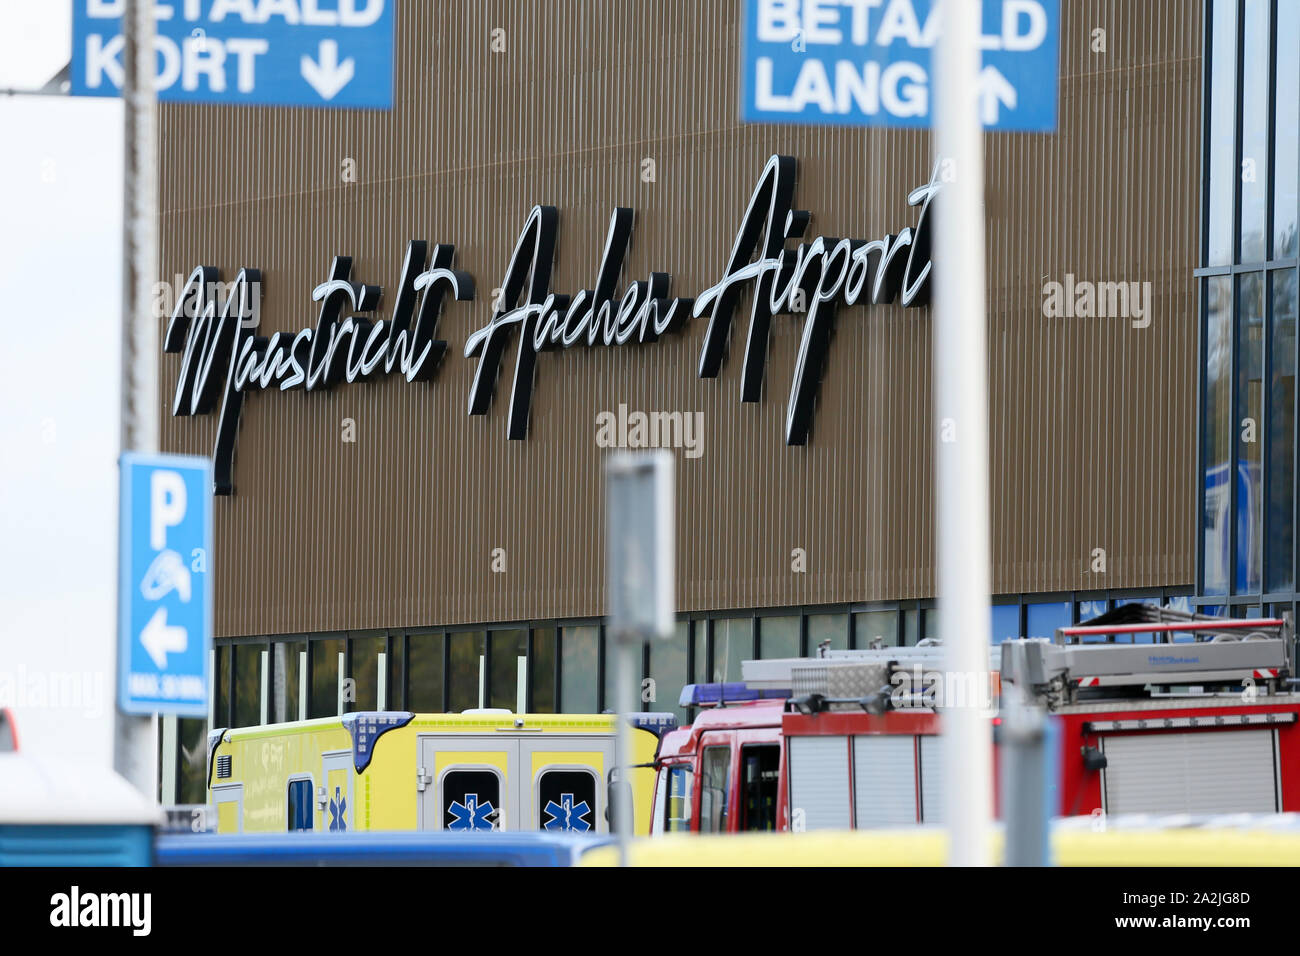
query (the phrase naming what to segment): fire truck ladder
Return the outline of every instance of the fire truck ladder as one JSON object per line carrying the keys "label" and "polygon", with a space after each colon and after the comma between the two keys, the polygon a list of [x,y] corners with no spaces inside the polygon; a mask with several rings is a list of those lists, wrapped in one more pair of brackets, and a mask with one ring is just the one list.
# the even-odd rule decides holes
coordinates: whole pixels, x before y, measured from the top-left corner
{"label": "fire truck ladder", "polygon": [[[1249,687],[1260,693],[1275,693],[1288,679],[1292,669],[1293,629],[1289,618],[1230,619],[1211,618],[1163,609],[1150,609],[1159,619],[1137,622],[1092,624],[1058,628],[1054,642],[1038,639],[1013,640],[1002,643],[1001,678],[1044,698],[1052,708],[1084,698],[1177,693],[1181,686],[1190,694],[1218,690],[1238,692]],[[1132,643],[1138,634],[1152,634],[1154,643]],[[1176,641],[1174,635],[1185,635],[1191,639]]]}
{"label": "fire truck ladder", "polygon": [[[742,675],[745,686],[758,690],[789,688],[792,706],[804,712],[827,710],[861,709],[876,714],[899,707],[934,707],[936,703],[934,675],[945,673],[945,651],[940,643],[927,641],[915,646],[842,650],[820,649],[817,658],[792,658],[743,661]],[[998,671],[998,654],[995,647],[990,654],[989,673]],[[986,684],[970,688],[983,699]]]}

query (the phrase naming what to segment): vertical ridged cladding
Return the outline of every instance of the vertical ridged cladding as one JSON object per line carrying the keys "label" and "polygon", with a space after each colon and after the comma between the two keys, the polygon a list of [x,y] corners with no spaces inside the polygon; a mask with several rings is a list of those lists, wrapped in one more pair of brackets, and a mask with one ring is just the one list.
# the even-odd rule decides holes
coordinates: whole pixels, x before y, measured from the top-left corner
{"label": "vertical ridged cladding", "polygon": [[[704,413],[704,456],[678,459],[678,606],[690,610],[919,597],[933,594],[932,417],[929,310],[863,306],[840,311],[808,446],[786,447],[782,427],[802,322],[785,316],[773,320],[763,401],[739,403],[739,372],[748,314],[743,304],[720,378],[696,377],[705,321],[652,345],[550,351],[539,356],[529,439],[505,440],[512,346],[488,416],[464,413],[476,361],[461,355],[468,334],[488,321],[490,300],[528,210],[538,202],[559,207],[560,229],[552,289],[569,294],[592,285],[611,209],[626,204],[637,212],[624,281],[669,271],[673,295],[694,296],[717,280],[762,164],[776,151],[799,159],[796,205],[814,213],[809,235],[875,238],[916,222],[905,196],[931,173],[928,132],[741,125],[738,121],[740,4],[461,2],[399,5],[393,112],[166,106],[161,109],[163,275],[209,264],[231,279],[241,265],[263,270],[265,331],[316,325],[311,293],[336,253],[354,256],[354,280],[385,286],[386,316],[407,239],[456,244],[456,265],[475,276],[476,300],[446,305],[438,331],[450,349],[433,383],[408,385],[399,376],[311,393],[248,393],[237,443],[235,496],[216,499],[217,632],[220,636],[590,615],[602,612],[602,496],[595,414],[619,407]],[[986,138],[993,588],[1000,592],[1190,584],[1193,569],[1196,321],[1193,277],[1199,170],[1200,5],[1180,2],[1064,1],[1063,8],[1059,134],[993,134]],[[1151,281],[1151,326],[1138,330],[1122,319],[1045,319],[1042,284],[1069,274],[1095,281]],[[217,418],[172,418],[164,408],[163,443],[170,450],[210,454]],[[161,361],[166,404],[177,376],[178,355]],[[1092,549],[1106,549],[1107,573],[1088,572]],[[808,573],[791,573],[791,549],[807,551]],[[507,573],[490,572],[492,549],[506,549]],[[1089,50],[1094,29],[1106,30],[1106,52]],[[342,442],[342,419],[356,421],[356,443]],[[505,52],[492,52],[493,29],[504,29]],[[355,160],[356,182],[342,181],[344,160]]]}

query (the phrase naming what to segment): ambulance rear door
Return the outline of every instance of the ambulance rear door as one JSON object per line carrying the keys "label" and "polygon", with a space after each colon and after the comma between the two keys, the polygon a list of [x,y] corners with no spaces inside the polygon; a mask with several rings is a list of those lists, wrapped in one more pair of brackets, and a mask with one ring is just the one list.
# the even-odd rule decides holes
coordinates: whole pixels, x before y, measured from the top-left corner
{"label": "ambulance rear door", "polygon": [[418,798],[418,828],[459,831],[520,829],[521,812],[516,785],[519,774],[519,743],[515,737],[506,735],[427,734],[419,737],[417,774]]}
{"label": "ambulance rear door", "polygon": [[552,832],[603,833],[608,831],[606,809],[608,772],[615,764],[615,739],[608,735],[558,735],[538,733],[519,737],[520,772],[517,778],[517,799],[520,807],[519,828]]}

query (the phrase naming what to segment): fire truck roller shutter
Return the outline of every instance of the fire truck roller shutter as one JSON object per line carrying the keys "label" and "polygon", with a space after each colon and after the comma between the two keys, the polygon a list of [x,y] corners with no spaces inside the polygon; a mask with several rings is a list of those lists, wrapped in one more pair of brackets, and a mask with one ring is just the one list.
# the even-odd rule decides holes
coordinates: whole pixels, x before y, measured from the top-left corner
{"label": "fire truck roller shutter", "polygon": [[1102,736],[1101,741],[1108,765],[1102,773],[1107,814],[1134,813],[1197,813],[1278,812],[1278,799],[1273,729],[1253,729]]}
{"label": "fire truck roller shutter", "polygon": [[926,735],[920,737],[919,747],[920,751],[921,789],[922,808],[921,819],[922,823],[941,824],[945,821],[945,809],[943,803],[943,767],[942,742],[940,736]]}
{"label": "fire truck roller shutter", "polygon": [[789,740],[791,825],[793,829],[848,829],[851,825],[849,782],[848,739],[843,736],[795,736]]}
{"label": "fire truck roller shutter", "polygon": [[860,829],[913,824],[917,822],[916,766],[915,738],[911,735],[875,736],[858,736],[854,738],[854,782],[855,826]]}

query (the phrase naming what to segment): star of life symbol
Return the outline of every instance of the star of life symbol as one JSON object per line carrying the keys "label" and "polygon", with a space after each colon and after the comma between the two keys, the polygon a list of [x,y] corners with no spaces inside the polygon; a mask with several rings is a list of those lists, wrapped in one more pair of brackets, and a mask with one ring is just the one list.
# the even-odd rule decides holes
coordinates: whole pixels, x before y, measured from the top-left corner
{"label": "star of life symbol", "polygon": [[550,816],[549,820],[542,825],[544,829],[549,831],[588,832],[591,828],[590,822],[584,818],[591,810],[585,799],[574,805],[574,795],[570,793],[561,794],[561,801],[558,805],[552,800],[545,805],[544,812]]}
{"label": "star of life symbol", "polygon": [[466,794],[464,803],[456,801],[449,806],[448,811],[456,818],[447,827],[451,830],[491,830],[495,828],[493,823],[489,818],[496,812],[490,800],[479,804],[478,794]]}
{"label": "star of life symbol", "polygon": [[329,802],[330,821],[328,829],[332,831],[347,831],[345,816],[347,807],[346,798],[341,795],[341,788],[336,785],[334,797]]}

